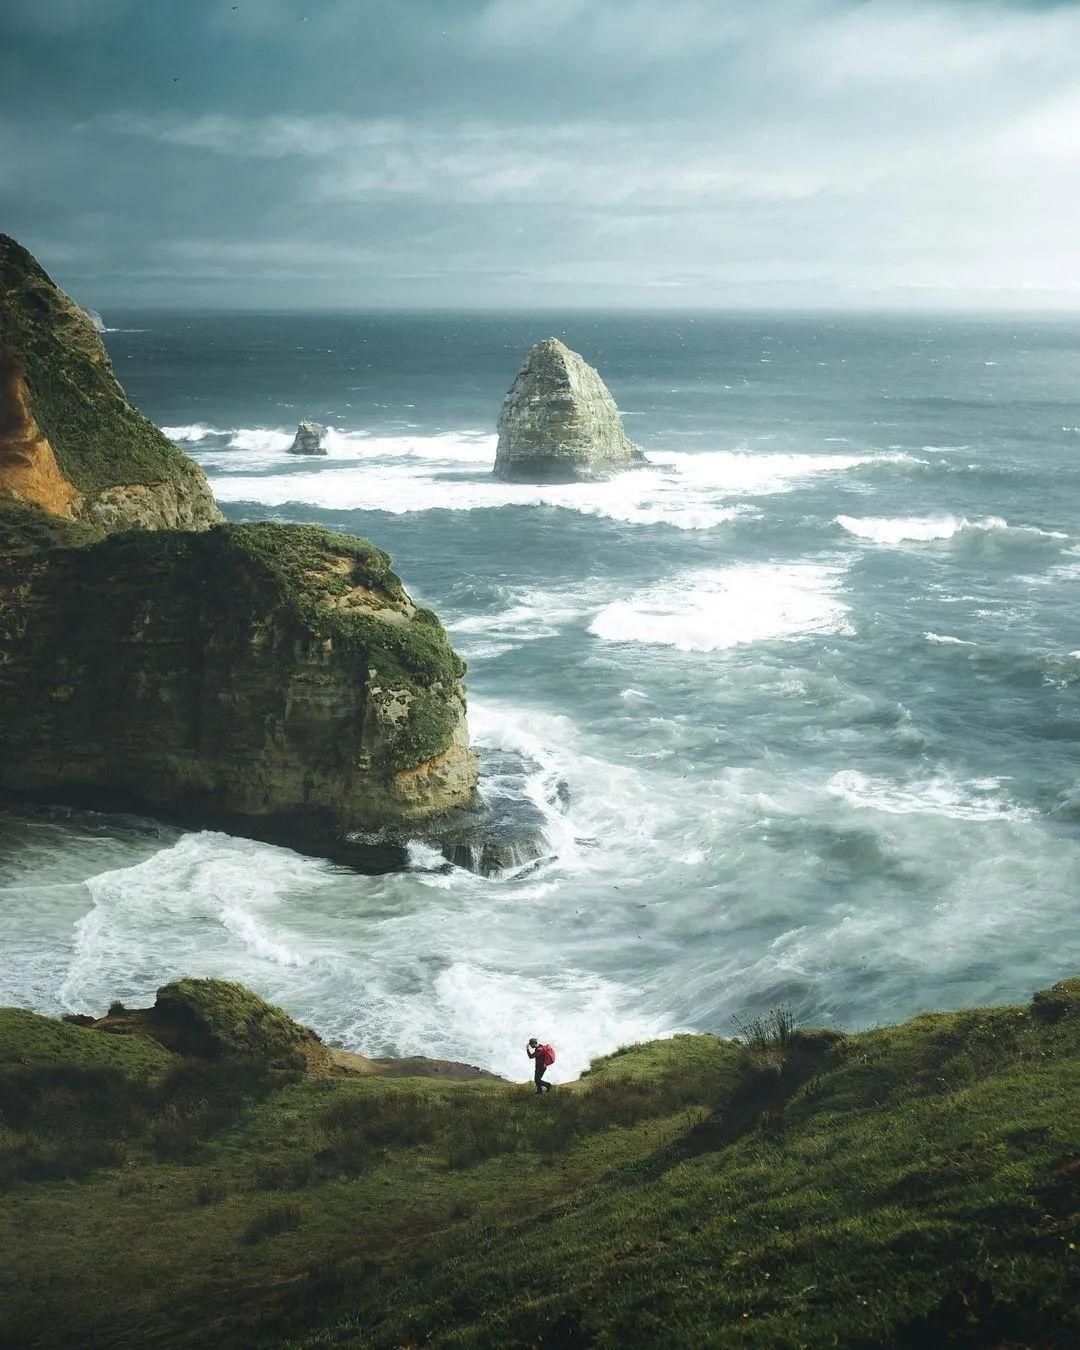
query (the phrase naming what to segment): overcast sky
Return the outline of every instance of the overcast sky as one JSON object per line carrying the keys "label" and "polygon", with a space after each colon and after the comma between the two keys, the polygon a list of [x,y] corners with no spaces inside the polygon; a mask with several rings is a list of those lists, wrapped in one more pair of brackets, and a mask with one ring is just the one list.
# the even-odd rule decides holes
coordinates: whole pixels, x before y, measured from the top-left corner
{"label": "overcast sky", "polygon": [[1080,308],[1080,0],[479,0],[0,0],[0,227],[26,243],[60,282],[89,304],[281,308],[621,306]]}

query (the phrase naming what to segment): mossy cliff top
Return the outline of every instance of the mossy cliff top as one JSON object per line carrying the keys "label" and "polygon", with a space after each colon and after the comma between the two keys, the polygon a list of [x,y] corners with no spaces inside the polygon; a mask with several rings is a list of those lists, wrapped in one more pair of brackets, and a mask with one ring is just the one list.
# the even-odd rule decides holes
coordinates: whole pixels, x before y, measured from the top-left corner
{"label": "mossy cliff top", "polygon": [[19,504],[0,502],[0,583],[10,585],[53,566],[70,566],[106,617],[113,602],[111,590],[120,578],[129,584],[154,581],[190,593],[194,585],[211,597],[216,592],[225,610],[232,606],[238,626],[274,612],[368,663],[368,668],[387,682],[402,681],[423,686],[458,683],[466,667],[454,652],[435,612],[413,605],[387,554],[367,540],[312,525],[220,524],[205,532],[159,532],[135,530],[107,536],[93,527],[57,518]]}
{"label": "mossy cliff top", "polygon": [[[220,981],[180,980],[160,991],[155,1009],[71,1025],[18,1010],[0,1011],[0,1343],[46,1347],[79,1344],[206,1346],[717,1346],[775,1348],[1001,1346],[1065,1350],[1080,1339],[1080,1179],[1080,980],[1064,980],[1025,1005],[924,1014],[905,1024],[851,1035],[793,1028],[783,1016],[748,1026],[740,1042],[696,1034],[624,1048],[542,1101],[526,1085],[350,1075],[292,1052],[320,1042],[246,989]],[[162,1004],[170,1028],[178,1015],[201,1030],[186,1041],[147,1029]]]}
{"label": "mossy cliff top", "polygon": [[0,788],[15,798],[138,809],[332,853],[352,832],[390,829],[438,815],[470,801],[478,768],[468,746],[461,662],[435,614],[413,605],[384,552],[364,540],[309,526],[219,524],[205,531],[129,531],[110,535],[10,504],[0,507],[0,717],[6,733]]}
{"label": "mossy cliff top", "polygon": [[[6,470],[24,494],[27,475],[36,479],[29,491],[41,490],[40,480],[52,471],[52,455],[62,479],[89,500],[113,488],[170,485],[177,494],[195,499],[186,513],[200,523],[213,517],[213,506],[201,470],[128,402],[113,373],[106,350],[89,316],[55,285],[34,257],[12,238],[0,234],[0,440],[8,445]],[[53,511],[61,498],[54,482],[48,498],[30,497]],[[4,455],[0,454],[0,487],[4,486]]]}

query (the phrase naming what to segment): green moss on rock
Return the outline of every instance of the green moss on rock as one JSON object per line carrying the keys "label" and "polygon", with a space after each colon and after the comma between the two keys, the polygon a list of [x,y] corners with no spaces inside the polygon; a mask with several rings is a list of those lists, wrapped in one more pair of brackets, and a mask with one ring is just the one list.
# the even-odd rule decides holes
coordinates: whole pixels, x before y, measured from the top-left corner
{"label": "green moss on rock", "polygon": [[185,978],[163,986],[158,990],[150,1021],[167,1039],[171,1049],[209,1059],[256,1060],[268,1065],[298,1064],[304,1060],[304,1050],[316,1042],[313,1033],[298,1024],[281,1009],[269,1003],[240,983],[222,980]]}
{"label": "green moss on rock", "polygon": [[1033,998],[1033,1012],[1039,1018],[1045,1021],[1057,1021],[1066,1017],[1080,1018],[1080,977],[1060,981],[1048,989],[1036,992]]}
{"label": "green moss on rock", "polygon": [[49,515],[35,507],[0,498],[0,569],[18,559],[23,559],[55,549],[81,548],[104,539],[104,532],[94,526]]}
{"label": "green moss on rock", "polygon": [[[292,843],[314,834],[336,836],[438,814],[469,799],[477,774],[464,731],[463,665],[434,615],[419,617],[384,553],[367,541],[308,526],[222,524],[204,532],[130,531],[98,539],[25,511],[11,514],[16,526],[0,535],[0,711],[8,730],[0,788],[57,801],[111,790],[132,806],[180,806],[183,817],[209,823],[231,814],[264,822],[259,832]],[[397,776],[438,762],[438,772],[403,785]]]}
{"label": "green moss on rock", "polygon": [[0,346],[24,374],[31,396],[34,416],[53,449],[64,476],[85,494],[123,485],[191,482],[202,478],[200,470],[164,434],[129,403],[114,376],[105,349],[88,316],[54,284],[32,255],[12,238],[0,234]]}
{"label": "green moss on rock", "polygon": [[134,1035],[121,1038],[102,1035],[92,1027],[77,1025],[18,1008],[0,1008],[0,1066],[59,1067],[118,1070],[129,1076],[152,1077],[164,1072],[171,1062],[171,1056],[157,1041],[145,1035]]}

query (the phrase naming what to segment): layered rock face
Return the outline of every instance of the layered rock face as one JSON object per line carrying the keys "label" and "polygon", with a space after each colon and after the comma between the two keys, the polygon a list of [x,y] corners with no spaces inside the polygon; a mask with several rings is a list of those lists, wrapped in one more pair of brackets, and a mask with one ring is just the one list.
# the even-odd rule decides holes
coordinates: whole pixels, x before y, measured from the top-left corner
{"label": "layered rock face", "polygon": [[498,442],[494,472],[501,479],[526,482],[553,482],[600,478],[645,462],[642,452],[626,437],[615,402],[597,371],[559,340],[551,337],[532,347],[505,399],[498,423]]}
{"label": "layered rock face", "polygon": [[137,528],[203,529],[221,520],[204,473],[128,402],[114,375],[93,318],[56,287],[34,258],[13,239],[0,234],[0,499],[34,505],[52,514],[97,525],[106,530]]}
{"label": "layered rock face", "polygon": [[377,833],[437,815],[471,800],[478,768],[468,744],[461,664],[434,613],[414,607],[383,553],[369,543],[308,526],[220,525],[202,533],[148,532],[101,538],[83,526],[9,508],[0,512],[0,791],[18,798],[144,810],[333,853],[356,832]]}
{"label": "layered rock face", "polygon": [[324,455],[328,453],[324,445],[327,430],[322,424],[303,418],[298,424],[297,431],[292,444],[289,448],[289,453]]}

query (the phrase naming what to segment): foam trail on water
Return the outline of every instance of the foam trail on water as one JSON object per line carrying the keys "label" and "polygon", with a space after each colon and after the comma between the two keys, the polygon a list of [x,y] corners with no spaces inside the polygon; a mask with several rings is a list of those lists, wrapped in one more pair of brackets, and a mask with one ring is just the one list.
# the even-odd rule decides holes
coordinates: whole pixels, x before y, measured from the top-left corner
{"label": "foam trail on water", "polygon": [[950,515],[923,518],[915,517],[866,517],[862,518],[840,515],[835,518],[837,524],[859,538],[882,545],[893,545],[909,542],[929,542],[952,539],[962,533],[1007,534],[1060,541],[1067,540],[1069,536],[1063,532],[1047,530],[1032,526],[1011,526],[1001,517],[988,517],[974,520]]}
{"label": "foam trail on water", "polygon": [[939,634],[929,631],[924,633],[925,638],[930,644],[937,645],[976,646],[977,644],[972,641],[963,639],[949,635]]}
{"label": "foam trail on water", "polygon": [[828,791],[853,806],[896,815],[928,814],[968,821],[1012,820],[1025,821],[1033,818],[1034,812],[1011,801],[1002,793],[1002,778],[960,781],[950,776],[939,776],[928,780],[902,784],[853,770],[845,770],[832,775],[827,784]]}
{"label": "foam trail on water", "polygon": [[764,564],[742,563],[726,568],[683,573],[602,608],[588,627],[595,636],[608,641],[668,646],[684,651],[716,651],[748,643],[800,638],[812,634],[852,633],[847,604],[838,596],[845,568],[823,563]]}
{"label": "foam trail on water", "polygon": [[136,993],[146,997],[168,977],[209,971],[237,977],[250,965],[303,966],[306,956],[276,924],[272,913],[289,888],[319,888],[331,873],[327,865],[272,846],[211,832],[183,835],[174,845],[133,866],[101,873],[85,882],[92,906],[75,924],[73,954],[59,993],[62,1005],[70,1010],[101,1006],[113,997]]}
{"label": "foam trail on water", "polygon": [[191,444],[198,444],[210,436],[219,436],[231,434],[200,423],[175,426],[165,426],[161,428],[162,433],[171,440]]}
{"label": "foam trail on water", "polygon": [[[504,483],[487,472],[494,460],[496,438],[469,431],[428,436],[379,436],[336,430],[327,435],[328,456],[309,469],[285,454],[276,459],[273,452],[286,449],[292,438],[285,432],[249,431],[235,433],[228,445],[259,453],[258,461],[239,461],[218,451],[199,452],[198,458],[214,475],[215,494],[224,502],[255,502],[271,507],[299,501],[325,509],[365,509],[400,514],[432,510],[464,511],[511,506],[551,507],[636,524],[664,524],[687,531],[708,530],[757,513],[757,507],[732,500],[733,496],[782,494],[822,474],[844,473],[870,466],[918,464],[909,454],[801,454],[745,451],[659,452],[649,456],[649,465],[601,482],[539,485]],[[279,466],[288,472],[263,472]]]}

